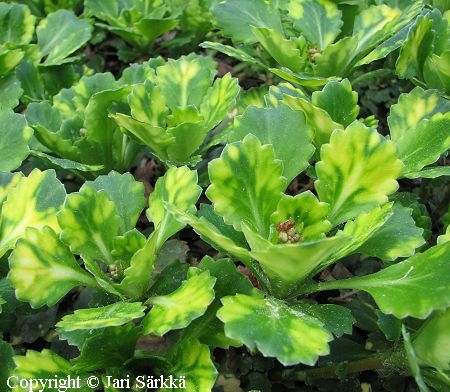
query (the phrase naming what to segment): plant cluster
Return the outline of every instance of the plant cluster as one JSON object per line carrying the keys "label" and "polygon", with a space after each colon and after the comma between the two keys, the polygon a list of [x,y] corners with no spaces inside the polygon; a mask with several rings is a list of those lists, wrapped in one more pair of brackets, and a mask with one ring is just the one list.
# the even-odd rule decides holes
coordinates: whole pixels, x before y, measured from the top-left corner
{"label": "plant cluster", "polygon": [[[215,390],[398,391],[413,385],[422,392],[450,390],[450,203],[447,156],[450,145],[450,1],[390,0],[365,1],[298,0],[80,1],[25,0],[0,2],[0,327],[0,390],[9,390],[7,380],[81,377],[81,391],[93,391],[86,381],[92,374],[103,381],[103,391],[144,390],[137,380],[166,375],[182,378],[186,391],[199,392]],[[259,85],[249,90],[241,87],[250,75],[256,75]],[[127,389],[108,380],[126,378],[132,381]],[[392,82],[383,90],[376,88],[382,79]],[[103,51],[114,47],[114,61]]]}

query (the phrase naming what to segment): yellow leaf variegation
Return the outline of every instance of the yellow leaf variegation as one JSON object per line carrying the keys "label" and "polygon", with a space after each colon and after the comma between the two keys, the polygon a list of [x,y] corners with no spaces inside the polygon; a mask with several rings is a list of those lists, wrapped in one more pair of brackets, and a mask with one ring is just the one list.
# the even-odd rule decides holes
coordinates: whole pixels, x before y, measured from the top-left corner
{"label": "yellow leaf variegation", "polygon": [[237,230],[241,230],[241,223],[245,222],[250,229],[265,237],[269,235],[270,221],[270,216],[275,209],[286,185],[286,181],[282,174],[282,163],[275,159],[274,151],[271,145],[262,145],[256,137],[250,134],[243,141],[227,145],[219,158],[209,162],[209,175],[211,184],[206,193],[208,197],[214,204],[214,211],[224,218],[225,223],[232,224]]}
{"label": "yellow leaf variegation", "polygon": [[396,105],[392,105],[388,119],[391,137],[397,149],[399,159],[403,162],[404,166],[402,174],[406,176],[411,173],[411,178],[422,177],[420,172],[425,166],[436,162],[450,147],[450,105],[448,100],[440,96],[436,90],[424,90],[417,86],[410,93],[401,95]]}
{"label": "yellow leaf variegation", "polygon": [[178,385],[188,392],[208,391],[212,390],[218,373],[211,358],[210,350],[208,346],[200,343],[196,338],[185,339],[180,342],[171,353],[170,367],[166,369],[166,374],[171,374],[179,379],[183,378],[185,382]]}
{"label": "yellow leaf variegation", "polygon": [[92,276],[80,267],[68,247],[61,242],[53,230],[49,226],[41,229],[29,228],[25,231],[24,237],[19,240],[9,259],[10,267],[9,278],[16,290],[17,298],[28,301],[34,307],[40,307],[44,305],[52,306],[74,287],[82,285],[98,287]]}
{"label": "yellow leaf variegation", "polygon": [[128,98],[129,112],[112,114],[110,117],[114,119],[124,132],[130,135],[141,143],[147,145],[158,158],[168,164],[177,166],[196,163],[199,159],[199,155],[192,155],[202,153],[205,148],[202,144],[206,137],[207,133],[224,120],[234,105],[239,91],[238,81],[229,74],[215,80],[216,66],[213,60],[208,57],[191,54],[175,60],[171,59],[166,63],[156,68],[156,75],[155,80],[135,85]]}
{"label": "yellow leaf variegation", "polygon": [[168,170],[163,177],[159,178],[149,199],[149,207],[146,212],[148,219],[154,223],[155,229],[150,235],[142,248],[137,251],[132,257],[130,261],[130,265],[124,272],[125,277],[117,288],[120,291],[133,298],[139,298],[144,293],[148,286],[155,264],[157,254],[166,240],[184,227],[185,223],[180,222],[174,217],[173,213],[165,208],[165,204],[170,204],[181,210],[188,212],[192,212],[196,211],[195,203],[200,195],[201,189],[197,184],[197,172],[189,169],[184,166],[179,168],[173,167]]}
{"label": "yellow leaf variegation", "polygon": [[117,214],[115,204],[109,200],[107,193],[103,190],[98,192],[89,186],[84,185],[79,192],[70,194],[67,198],[65,205],[58,215],[58,220],[62,230],[62,240],[69,245],[74,253],[100,260],[107,264],[113,264],[113,259],[111,253],[113,246],[113,237],[118,234],[119,224],[119,218]]}
{"label": "yellow leaf variegation", "polygon": [[274,298],[264,298],[261,294],[249,295],[238,294],[234,296],[228,296],[221,299],[223,306],[217,313],[217,317],[225,323],[225,333],[228,337],[241,342],[252,350],[257,349],[265,356],[275,357],[285,366],[301,363],[311,365],[315,363],[319,355],[325,355],[329,353],[328,341],[332,340],[332,336],[322,325],[318,320],[304,313],[296,311],[288,307],[285,303]]}
{"label": "yellow leaf variegation", "polygon": [[323,145],[320,153],[321,161],[316,164],[317,179],[315,186],[320,200],[330,204],[330,211],[328,219],[334,225],[353,219],[361,213],[370,211],[375,206],[387,202],[387,196],[397,190],[398,184],[396,180],[402,171],[402,162],[397,159],[395,147],[392,142],[385,139],[375,130],[367,127],[359,122],[353,122],[344,130],[335,130],[331,136],[329,144]]}
{"label": "yellow leaf variegation", "polygon": [[15,243],[19,237],[23,235],[24,231],[28,227],[40,228],[44,226],[48,226],[58,232],[60,229],[55,215],[63,203],[66,195],[64,187],[59,180],[57,180],[55,172],[50,170],[44,172],[34,169],[27,177],[21,178],[13,190],[10,190],[2,207],[2,213],[0,219],[0,257],[4,255]]}
{"label": "yellow leaf variegation", "polygon": [[191,321],[203,315],[207,308],[214,298],[214,292],[213,288],[216,278],[210,276],[209,272],[206,271],[195,275],[192,274],[178,289],[168,295],[153,297],[148,300],[154,306],[143,321],[143,329],[145,334],[153,333],[160,336],[173,329],[185,328]]}

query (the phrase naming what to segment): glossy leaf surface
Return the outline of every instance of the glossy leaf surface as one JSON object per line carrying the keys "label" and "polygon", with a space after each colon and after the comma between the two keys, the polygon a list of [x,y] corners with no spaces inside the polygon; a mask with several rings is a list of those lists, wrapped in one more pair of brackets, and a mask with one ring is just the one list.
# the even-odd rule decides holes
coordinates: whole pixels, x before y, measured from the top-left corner
{"label": "glossy leaf surface", "polygon": [[450,126],[450,116],[448,113],[450,109],[449,101],[439,96],[435,90],[424,90],[419,87],[415,87],[410,93],[401,95],[397,104],[392,106],[388,120],[392,140],[395,144],[398,152],[399,159],[401,159],[405,166],[403,174],[420,171],[425,166],[436,162],[441,154],[442,154],[450,148],[450,134],[448,130]]}
{"label": "glossy leaf surface", "polygon": [[315,184],[320,200],[330,204],[329,220],[335,225],[355,217],[361,213],[366,212],[377,205],[387,201],[387,196],[397,190],[398,186],[396,179],[401,173],[402,165],[396,156],[395,148],[392,142],[386,140],[375,131],[358,122],[353,122],[345,131],[339,130],[334,131],[328,144],[323,146],[321,150],[321,161],[316,164],[316,168],[318,179]]}
{"label": "glossy leaf surface", "polygon": [[319,356],[329,354],[328,342],[333,339],[331,335],[318,320],[290,308],[282,302],[271,298],[265,299],[261,296],[251,296],[238,294],[221,299],[223,306],[217,313],[218,318],[225,323],[225,334],[229,337],[242,342],[251,350],[258,349],[263,355],[275,357],[285,366],[301,363],[310,365],[314,364]]}
{"label": "glossy leaf surface", "polygon": [[28,155],[29,151],[28,143],[33,135],[33,131],[27,124],[25,117],[8,110],[0,111],[0,122],[2,125],[0,129],[0,170],[3,171],[13,170],[17,168]]}
{"label": "glossy leaf surface", "polygon": [[308,166],[308,161],[311,157],[315,149],[312,144],[311,129],[307,122],[303,113],[291,109],[285,105],[279,105],[279,106],[267,108],[260,108],[253,106],[249,106],[238,120],[228,140],[233,141],[243,140],[246,135],[250,133],[256,136],[262,144],[271,144],[274,150],[275,157],[283,162],[283,175],[289,183],[294,178]]}
{"label": "glossy leaf surface", "polygon": [[79,266],[69,248],[61,242],[53,230],[47,226],[41,229],[28,228],[21,239],[17,242],[16,246],[9,259],[10,271],[8,276],[16,290],[17,298],[28,301],[35,308],[45,305],[52,306],[73,288],[77,286],[84,285],[96,287],[96,283],[90,275]]}
{"label": "glossy leaf surface", "polygon": [[224,218],[225,222],[232,225],[240,231],[241,222],[245,222],[253,230],[264,236],[268,236],[270,224],[270,215],[276,208],[277,203],[286,184],[285,180],[282,176],[282,163],[275,159],[274,152],[270,145],[262,145],[254,135],[248,135],[242,142],[238,142],[227,145],[223,151],[221,157],[210,162],[209,167],[209,175],[211,184],[206,193],[208,197],[214,204],[215,211]]}
{"label": "glossy leaf surface", "polygon": [[56,213],[60,208],[64,201],[66,195],[64,187],[59,180],[56,179],[56,175],[54,171],[50,170],[42,172],[35,168],[28,176],[21,179],[17,184],[15,188],[10,191],[2,207],[2,213],[0,223],[0,256],[4,255],[8,249],[14,245],[16,241],[24,232],[27,227],[41,228],[46,225],[59,232],[59,225],[56,218]]}
{"label": "glossy leaf surface", "polygon": [[111,253],[113,246],[112,242],[115,235],[117,235],[119,227],[119,218],[117,214],[115,204],[109,200],[108,195],[105,191],[98,192],[88,185],[84,185],[79,192],[71,193],[67,198],[64,207],[58,215],[58,221],[62,230],[62,240],[69,245],[74,253],[87,256],[96,259],[101,260],[105,263],[112,264],[113,260]]}
{"label": "glossy leaf surface", "polygon": [[186,327],[191,321],[201,316],[214,298],[214,292],[213,287],[216,279],[207,272],[191,275],[176,291],[164,296],[151,297],[149,300],[153,307],[142,322],[144,334],[152,333],[161,336],[173,329],[178,329]]}
{"label": "glossy leaf surface", "polygon": [[61,321],[57,323],[57,327],[64,331],[68,331],[96,329],[114,326],[118,326],[123,325],[135,319],[141,318],[144,314],[145,307],[139,302],[118,302],[113,304],[101,307],[82,309],[77,310],[72,314],[64,316]]}
{"label": "glossy leaf surface", "polygon": [[181,342],[171,354],[171,366],[165,371],[175,377],[185,376],[185,390],[188,392],[207,391],[212,390],[218,373],[211,358],[210,350],[208,346],[202,344],[196,339],[189,339]]}
{"label": "glossy leaf surface", "polygon": [[426,318],[433,310],[446,309],[450,304],[450,291],[447,277],[450,269],[448,261],[450,254],[450,243],[445,243],[435,246],[406,260],[390,266],[376,273],[365,276],[331,282],[326,282],[319,284],[321,290],[344,288],[365,290],[370,293],[379,307],[384,313],[391,314],[399,318],[410,316],[418,318]]}
{"label": "glossy leaf surface", "polygon": [[289,17],[293,19],[293,24],[294,28],[302,33],[313,47],[316,47],[321,51],[335,40],[340,31],[343,22],[341,18],[341,13],[336,5],[332,2],[320,0],[319,1],[309,0],[305,0],[300,2],[290,1],[288,7]]}
{"label": "glossy leaf surface", "polygon": [[80,19],[71,11],[65,10],[59,10],[47,16],[47,17],[40,22],[36,30],[38,44],[43,56],[47,56],[43,64],[49,66],[54,65],[58,65],[71,60],[66,58],[88,41],[91,36],[92,27],[86,20]]}

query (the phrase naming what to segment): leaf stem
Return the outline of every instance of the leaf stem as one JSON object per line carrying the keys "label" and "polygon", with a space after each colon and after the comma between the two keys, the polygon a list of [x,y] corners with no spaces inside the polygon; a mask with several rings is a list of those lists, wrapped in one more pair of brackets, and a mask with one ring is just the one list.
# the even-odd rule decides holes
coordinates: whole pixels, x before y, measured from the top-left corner
{"label": "leaf stem", "polygon": [[403,351],[390,351],[376,354],[363,359],[348,362],[344,362],[333,365],[303,370],[290,369],[281,371],[275,376],[277,376],[284,380],[307,381],[318,379],[325,379],[342,378],[349,374],[372,370],[387,370],[396,371],[408,369],[407,360]]}

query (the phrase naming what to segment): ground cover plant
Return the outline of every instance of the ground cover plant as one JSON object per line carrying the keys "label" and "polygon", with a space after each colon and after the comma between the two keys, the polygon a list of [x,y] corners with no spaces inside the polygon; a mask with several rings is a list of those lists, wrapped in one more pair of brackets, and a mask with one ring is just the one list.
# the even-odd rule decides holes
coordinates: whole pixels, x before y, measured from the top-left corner
{"label": "ground cover plant", "polygon": [[0,391],[139,391],[184,389],[190,391],[450,391],[450,168],[447,155],[450,145],[449,1],[222,0],[85,2],[77,1],[24,0],[0,2],[0,353]]}

